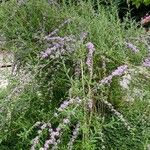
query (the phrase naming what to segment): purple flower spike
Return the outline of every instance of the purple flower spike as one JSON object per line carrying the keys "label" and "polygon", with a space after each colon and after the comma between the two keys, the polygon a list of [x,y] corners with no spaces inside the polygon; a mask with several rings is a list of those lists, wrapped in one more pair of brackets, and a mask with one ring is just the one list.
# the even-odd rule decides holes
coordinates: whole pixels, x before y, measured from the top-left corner
{"label": "purple flower spike", "polygon": [[48,55],[48,54],[44,52],[41,52],[41,58],[43,59],[49,56]]}
{"label": "purple flower spike", "polygon": [[105,78],[100,81],[101,84],[109,84],[107,83],[111,82],[112,78],[112,75],[109,76]]}
{"label": "purple flower spike", "polygon": [[86,63],[88,67],[90,74],[91,78],[92,77],[93,71],[93,54],[95,50],[95,48],[93,44],[93,43],[90,42],[86,44],[86,46],[88,50],[88,54]]}
{"label": "purple flower spike", "polygon": [[112,75],[110,75],[107,77],[106,77],[100,81],[100,84],[107,84],[111,82],[113,77],[116,76],[121,76],[122,75],[127,71],[128,67],[127,65],[123,65],[121,66],[120,66],[115,70],[110,74]]}
{"label": "purple flower spike", "polygon": [[[39,142],[40,138],[40,136],[41,136],[44,129],[46,129],[47,125],[45,122],[40,128],[40,130],[38,130],[38,134],[32,141],[32,143],[31,150],[36,150],[36,147]],[[37,124],[39,125],[41,123],[38,122]]]}
{"label": "purple flower spike", "polygon": [[127,70],[128,66],[126,65],[125,65],[118,67],[113,73],[112,71],[112,75],[115,76],[120,76]]}
{"label": "purple flower spike", "polygon": [[80,127],[80,123],[77,123],[74,130],[73,129],[73,134],[68,144],[69,150],[72,150],[73,149],[73,145],[79,134]]}
{"label": "purple flower spike", "polygon": [[146,67],[150,67],[150,58],[146,58],[143,63],[143,66]]}
{"label": "purple flower spike", "polygon": [[132,51],[136,53],[139,52],[139,48],[138,50],[137,47],[131,43],[127,43],[126,41],[125,45],[126,44],[128,48],[132,50]]}

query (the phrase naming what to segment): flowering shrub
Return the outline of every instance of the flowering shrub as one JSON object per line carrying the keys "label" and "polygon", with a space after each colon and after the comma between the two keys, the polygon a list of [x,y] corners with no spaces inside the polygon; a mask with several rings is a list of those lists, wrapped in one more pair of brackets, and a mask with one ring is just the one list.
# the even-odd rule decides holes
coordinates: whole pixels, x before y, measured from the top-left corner
{"label": "flowering shrub", "polygon": [[[29,149],[34,150],[65,149],[85,149],[89,150],[104,149],[108,150],[113,149],[136,149],[143,150],[148,146],[149,140],[149,108],[150,86],[148,81],[150,80],[148,60],[149,56],[149,43],[147,37],[141,36],[144,32],[141,28],[137,29],[135,24],[130,19],[120,24],[116,11],[116,6],[110,6],[109,9],[100,5],[97,12],[94,11],[91,3],[82,1],[73,4],[68,2],[68,5],[39,0],[35,3],[33,0],[20,4],[12,1],[2,4],[2,22],[1,26],[3,30],[1,31],[6,38],[4,48],[12,49],[16,54],[16,63],[19,67],[16,76],[11,77],[11,83],[8,88],[6,94],[0,97],[1,101],[1,121],[2,133],[0,149]],[[11,15],[12,10],[16,11]],[[11,18],[8,23],[8,16]]]}

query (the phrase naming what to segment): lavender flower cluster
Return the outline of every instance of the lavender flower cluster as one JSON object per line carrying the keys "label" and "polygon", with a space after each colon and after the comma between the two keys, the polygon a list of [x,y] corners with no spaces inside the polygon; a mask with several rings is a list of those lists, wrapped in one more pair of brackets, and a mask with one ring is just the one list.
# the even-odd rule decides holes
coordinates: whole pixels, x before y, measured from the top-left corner
{"label": "lavender flower cluster", "polygon": [[126,120],[127,119],[124,119],[123,115],[115,109],[114,108],[112,104],[107,101],[103,100],[103,102],[106,106],[107,105],[111,112],[113,112],[124,124],[127,129],[128,130],[132,129],[131,128],[129,124]]}
{"label": "lavender flower cluster", "polygon": [[136,46],[131,43],[125,42],[126,46],[134,52],[136,53],[140,51],[139,50]]}
{"label": "lavender flower cluster", "polygon": [[74,52],[74,51],[77,47],[78,46],[83,43],[83,42],[87,36],[87,32],[82,32],[80,36],[80,39],[78,39],[73,35],[71,35],[63,37],[57,36],[57,32],[65,25],[69,23],[70,23],[71,20],[69,19],[65,21],[65,22],[58,26],[58,28],[53,31],[48,35],[44,37],[44,41],[45,39],[48,43],[48,48],[44,51],[41,52],[40,57],[43,59],[48,57],[53,58],[57,58],[65,54],[71,53]]}
{"label": "lavender flower cluster", "polygon": [[115,70],[110,74],[112,75],[109,75],[109,76],[105,78],[100,81],[100,84],[107,84],[111,82],[113,77],[117,76],[121,76],[122,75],[127,71],[128,67],[127,65],[123,65],[121,66],[120,66]]}
{"label": "lavender flower cluster", "polygon": [[[45,142],[44,146],[39,149],[42,150],[48,150],[50,148],[53,150],[57,149],[58,145],[60,142],[61,135],[63,134],[63,128],[70,123],[70,121],[69,117],[67,117],[63,119],[62,123],[58,123],[60,124],[56,127],[58,128],[53,129],[51,124],[49,123],[44,123],[40,128],[40,130],[38,130],[38,134],[32,141],[32,145],[31,150],[35,150],[35,149],[39,142],[39,140],[42,135],[43,130],[47,128],[49,133],[49,137]],[[74,98],[68,100],[67,102],[67,100],[62,103],[58,109],[58,112],[62,112],[66,110],[64,109],[67,109],[70,105],[74,104],[78,105],[81,104],[82,101],[81,100],[79,97],[75,97],[77,98],[72,99]],[[73,136],[70,142],[70,146],[71,146],[76,138],[77,134],[75,133],[78,132],[79,125],[77,125],[77,129],[76,127],[73,133]],[[38,126],[42,124],[41,122],[37,122],[34,126],[34,127]],[[58,113],[55,113],[54,116],[57,117],[58,115]]]}
{"label": "lavender flower cluster", "polygon": [[59,124],[57,128],[54,130],[50,125],[49,130],[49,139],[46,140],[44,145],[45,146],[39,149],[41,150],[47,150],[51,147],[52,150],[57,149],[58,145],[60,142],[60,138],[62,134],[62,131],[63,127],[70,123],[70,120],[68,118],[64,118],[66,119],[63,119],[63,122]]}
{"label": "lavender flower cluster", "polygon": [[[42,135],[43,130],[47,128],[46,127],[50,126],[49,125],[49,123],[43,123],[45,124],[41,125],[40,130],[38,130],[38,134],[32,141],[32,143],[31,150],[36,150],[36,146],[38,145],[40,138]],[[34,125],[35,127],[40,125],[41,123],[42,122],[38,122]]]}
{"label": "lavender flower cluster", "polygon": [[71,35],[67,37],[62,37],[58,36],[54,37],[45,37],[45,39],[49,42],[49,46],[46,50],[41,52],[41,58],[43,59],[48,57],[53,58],[57,58],[67,53],[72,53],[74,51],[75,47],[75,43],[76,41],[74,36],[72,35]]}
{"label": "lavender flower cluster", "polygon": [[93,44],[93,43],[90,42],[86,44],[88,50],[88,54],[86,63],[88,67],[90,74],[92,77],[93,71],[93,54],[95,50],[95,48]]}
{"label": "lavender flower cluster", "polygon": [[[47,129],[48,129],[49,134],[49,138],[45,141],[44,146],[39,149],[42,150],[48,150],[51,146],[51,149],[56,149],[58,144],[60,143],[60,140],[59,140],[61,136],[63,127],[69,124],[70,122],[71,121],[67,118],[64,118],[62,123],[59,124],[57,128],[53,129],[51,123],[45,123],[41,125],[40,130],[38,130],[38,134],[32,141],[32,143],[31,150],[35,150],[37,145],[39,144],[40,137],[41,137],[44,130]],[[36,127],[34,126],[39,126],[41,123],[42,122],[38,122],[33,126]]]}
{"label": "lavender flower cluster", "polygon": [[47,49],[44,51],[42,51],[40,55],[42,59],[49,57],[52,58],[57,58],[64,54],[68,52],[70,53],[74,51],[75,47],[75,43],[76,41],[75,36],[71,35],[66,37],[61,37],[56,35],[59,30],[64,26],[69,23],[70,23],[70,21],[72,20],[68,19],[58,26],[58,28],[57,28],[48,35],[44,37],[44,41],[45,40],[47,41],[49,45]]}
{"label": "lavender flower cluster", "polygon": [[[78,97],[74,98],[75,99],[72,98],[67,101],[68,100],[64,101],[63,102],[57,110],[59,111],[57,112],[62,112],[66,110],[64,109],[67,109],[70,105],[75,104],[77,107],[80,103],[81,105],[82,100]],[[58,113],[53,114],[57,117],[58,115]]]}
{"label": "lavender flower cluster", "polygon": [[80,128],[80,123],[78,122],[75,127],[73,131],[73,134],[68,144],[67,143],[68,147],[68,150],[72,150],[73,149],[73,145],[78,136]]}
{"label": "lavender flower cluster", "polygon": [[149,57],[145,59],[143,63],[143,66],[146,67],[150,67],[150,57]]}

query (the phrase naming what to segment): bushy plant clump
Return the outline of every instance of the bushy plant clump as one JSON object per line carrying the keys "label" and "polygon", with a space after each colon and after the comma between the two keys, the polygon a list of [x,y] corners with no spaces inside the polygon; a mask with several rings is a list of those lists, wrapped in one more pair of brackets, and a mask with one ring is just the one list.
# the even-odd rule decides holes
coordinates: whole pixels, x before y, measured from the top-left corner
{"label": "bushy plant clump", "polygon": [[127,19],[121,24],[117,14],[117,9],[115,5],[111,5],[106,7],[97,3],[98,11],[94,12],[93,5],[90,1],[87,2],[81,1],[75,4],[71,3],[67,3],[60,4],[53,1],[34,0],[18,3],[15,1],[11,1],[1,4],[1,22],[0,24],[2,36],[7,40],[1,49],[14,51],[15,59],[15,66],[19,69],[15,76],[10,77],[10,84],[6,90],[8,90],[0,93],[1,117],[1,128],[2,130],[0,140],[1,144],[0,149],[4,150],[7,149],[13,150],[28,149],[34,150],[38,149],[42,150],[57,149],[64,150],[68,149],[83,150],[97,150],[102,149],[111,150],[130,150],[134,149],[143,150],[148,148],[150,141],[149,124],[150,104],[150,86],[149,82],[150,78],[149,71],[150,64],[149,49],[149,36],[142,28],[138,28],[136,23]]}
{"label": "bushy plant clump", "polygon": [[143,0],[145,1],[141,0],[131,0],[134,5],[136,5],[136,7],[138,7],[143,4],[147,6],[148,5],[150,5],[150,0]]}

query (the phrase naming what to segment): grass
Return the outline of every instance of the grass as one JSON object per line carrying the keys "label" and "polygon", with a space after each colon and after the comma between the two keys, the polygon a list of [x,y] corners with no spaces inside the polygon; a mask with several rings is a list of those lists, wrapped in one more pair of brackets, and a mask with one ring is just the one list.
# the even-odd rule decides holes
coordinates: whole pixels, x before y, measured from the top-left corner
{"label": "grass", "polygon": [[[112,150],[130,150],[134,149],[141,150],[146,150],[150,143],[149,114],[150,109],[149,100],[150,95],[149,74],[149,68],[143,66],[142,62],[148,55],[148,48],[145,44],[147,35],[141,27],[135,22],[125,17],[124,22],[120,22],[117,13],[117,7],[114,5],[104,6],[98,3],[95,11],[93,5],[90,1],[87,2],[81,1],[77,3],[50,4],[46,1],[40,0],[30,0],[19,5],[15,0],[5,2],[0,5],[0,19],[2,20],[0,24],[0,33],[6,38],[6,42],[1,48],[6,51],[12,51],[15,55],[15,62],[18,68],[18,74],[14,77],[10,77],[10,84],[4,92],[0,92],[1,118],[1,144],[0,149],[5,150],[24,150],[34,148],[34,141],[36,150],[42,148],[49,139],[55,140],[54,145],[49,145],[49,149],[54,148],[58,142],[56,149],[64,150],[68,149],[83,150],[97,150],[101,149]],[[100,85],[100,81],[111,74],[119,66],[128,65],[128,69],[120,75],[114,76],[109,84],[104,85]],[[56,43],[64,48],[58,47],[55,52],[50,54],[48,58],[41,59],[41,52],[45,52],[46,48],[51,47]],[[51,37],[64,39],[62,41],[56,40],[47,41],[43,38],[51,33],[69,18],[71,22],[65,24]],[[130,74],[131,78],[127,88],[122,87],[120,83],[126,76]],[[137,46],[139,52],[135,53],[126,46],[125,42],[129,42]],[[94,55],[90,54],[91,49],[86,48],[89,41],[94,45]],[[53,134],[57,131],[57,126],[61,129],[57,137],[50,135],[51,129]],[[73,134],[73,132],[79,122],[78,132]],[[74,139],[70,149],[66,145]],[[90,58],[90,65],[87,65],[87,58]],[[59,108],[62,103],[64,108],[61,111]],[[38,121],[42,122],[38,126],[34,126]],[[36,136],[40,137],[39,141],[35,142]],[[65,123],[64,119],[68,119],[69,123]],[[130,127],[128,131],[126,121]],[[47,125],[41,129],[42,124]],[[86,35],[84,39],[82,35]],[[69,100],[73,100],[72,104]],[[51,128],[48,123],[51,123]],[[65,40],[69,38],[69,41]]]}

